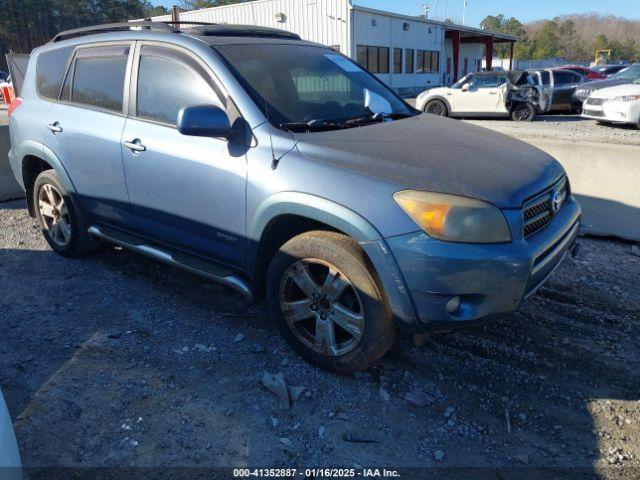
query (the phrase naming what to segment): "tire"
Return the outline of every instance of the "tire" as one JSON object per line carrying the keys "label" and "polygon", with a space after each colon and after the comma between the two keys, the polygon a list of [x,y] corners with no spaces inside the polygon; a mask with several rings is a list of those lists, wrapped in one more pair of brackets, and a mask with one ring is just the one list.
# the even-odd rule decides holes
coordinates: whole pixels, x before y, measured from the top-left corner
{"label": "tire", "polygon": [[99,241],[89,235],[87,231],[89,224],[85,217],[74,204],[61,182],[55,170],[47,170],[40,173],[36,179],[33,190],[33,199],[38,223],[47,242],[54,251],[66,257],[77,257],[94,250],[99,246]]}
{"label": "tire", "polygon": [[335,232],[313,231],[296,236],[283,245],[271,261],[267,274],[267,298],[272,316],[277,323],[282,335],[295,351],[312,364],[332,372],[345,373],[367,369],[383,356],[391,347],[395,339],[395,327],[390,307],[377,278],[364,253],[353,239]]}
{"label": "tire", "polygon": [[536,113],[535,109],[532,105],[528,104],[520,104],[515,107],[511,114],[512,121],[530,122],[534,120]]}
{"label": "tire", "polygon": [[439,100],[432,100],[425,105],[424,112],[440,116],[448,116],[448,109],[446,105],[443,101]]}

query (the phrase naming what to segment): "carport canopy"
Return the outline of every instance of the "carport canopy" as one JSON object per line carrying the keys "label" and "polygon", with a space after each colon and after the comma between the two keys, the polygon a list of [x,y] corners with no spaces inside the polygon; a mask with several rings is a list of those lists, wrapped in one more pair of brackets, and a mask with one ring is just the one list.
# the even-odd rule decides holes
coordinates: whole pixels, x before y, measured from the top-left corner
{"label": "carport canopy", "polygon": [[453,24],[447,24],[445,36],[452,41],[453,71],[453,82],[458,81],[458,72],[460,67],[459,60],[461,44],[484,44],[486,55],[486,69],[491,71],[495,43],[510,43],[510,48],[509,71],[513,69],[514,46],[518,38],[512,35]]}

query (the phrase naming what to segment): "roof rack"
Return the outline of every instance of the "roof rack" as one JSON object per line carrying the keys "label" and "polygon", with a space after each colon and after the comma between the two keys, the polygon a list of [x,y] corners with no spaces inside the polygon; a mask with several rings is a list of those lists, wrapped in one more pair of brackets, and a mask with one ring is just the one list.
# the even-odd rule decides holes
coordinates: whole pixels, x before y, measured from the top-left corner
{"label": "roof rack", "polygon": [[134,29],[165,32],[180,33],[176,26],[183,25],[214,26],[216,24],[204,22],[178,21],[154,22],[149,20],[143,21],[125,22],[99,25],[64,31],[59,33],[52,38],[51,43],[59,42],[60,41],[83,36],[104,33],[120,31],[128,31]]}
{"label": "roof rack", "polygon": [[193,28],[189,29],[188,33],[198,36],[248,37],[275,38],[284,38],[294,40],[301,40],[300,36],[294,33],[288,31],[272,28],[249,25],[229,24],[200,24]]}

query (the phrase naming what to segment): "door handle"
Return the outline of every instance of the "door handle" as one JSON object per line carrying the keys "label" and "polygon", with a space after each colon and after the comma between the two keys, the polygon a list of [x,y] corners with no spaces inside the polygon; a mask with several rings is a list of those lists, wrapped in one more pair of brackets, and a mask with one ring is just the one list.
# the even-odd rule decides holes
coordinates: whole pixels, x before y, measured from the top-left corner
{"label": "door handle", "polygon": [[489,95],[496,95],[499,93],[495,92],[489,92]]}
{"label": "door handle", "polygon": [[146,151],[146,146],[142,145],[140,140],[139,139],[135,139],[131,142],[125,141],[122,142],[123,146],[124,146],[132,151],[132,152],[137,153]]}
{"label": "door handle", "polygon": [[56,121],[56,122],[47,125],[47,127],[51,132],[55,133],[59,133],[63,131],[62,127],[60,126],[59,122]]}

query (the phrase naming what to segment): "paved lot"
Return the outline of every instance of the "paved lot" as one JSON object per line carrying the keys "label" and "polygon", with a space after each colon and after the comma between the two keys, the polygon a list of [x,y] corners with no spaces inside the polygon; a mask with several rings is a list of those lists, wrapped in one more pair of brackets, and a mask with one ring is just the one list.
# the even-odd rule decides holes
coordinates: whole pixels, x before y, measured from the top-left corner
{"label": "paved lot", "polygon": [[[637,478],[640,473],[640,251],[629,244],[583,238],[580,257],[567,260],[545,288],[517,313],[491,325],[428,337],[425,345],[416,349],[409,338],[401,337],[391,353],[372,371],[353,376],[331,375],[310,366],[293,354],[272,328],[263,308],[250,306],[235,292],[111,246],[83,259],[69,260],[55,255],[46,246],[34,222],[26,215],[22,200],[0,204],[0,385],[13,415],[24,464],[28,467],[169,466],[448,466],[485,466],[486,478],[537,478],[537,467],[568,467],[565,478]],[[306,388],[290,410],[280,410],[277,399],[258,383],[264,372],[282,373],[289,385]],[[522,468],[510,476],[496,473],[495,467]]]}

